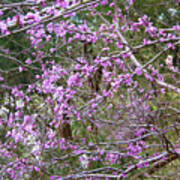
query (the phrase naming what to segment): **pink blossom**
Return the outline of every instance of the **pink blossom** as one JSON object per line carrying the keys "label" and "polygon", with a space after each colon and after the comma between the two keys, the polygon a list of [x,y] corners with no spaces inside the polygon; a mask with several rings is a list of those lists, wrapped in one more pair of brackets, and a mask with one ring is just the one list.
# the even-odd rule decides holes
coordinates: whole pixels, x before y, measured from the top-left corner
{"label": "pink blossom", "polygon": [[[180,25],[176,25],[172,27],[174,28],[173,29],[180,32]],[[179,2],[180,4],[180,0],[178,0]]]}
{"label": "pink blossom", "polygon": [[0,16],[2,16],[4,14],[3,11],[0,11]]}
{"label": "pink blossom", "polygon": [[4,81],[4,79],[0,74],[0,82],[3,81]]}
{"label": "pink blossom", "polygon": [[29,57],[26,61],[27,64],[31,64],[32,63],[30,58]]}
{"label": "pink blossom", "polygon": [[135,71],[138,76],[141,76],[142,74],[142,69],[140,68],[136,68],[136,70]]}
{"label": "pink blossom", "polygon": [[80,74],[78,73],[75,74],[69,77],[68,81],[68,85],[69,87],[78,86],[82,86],[82,84],[80,78]]}

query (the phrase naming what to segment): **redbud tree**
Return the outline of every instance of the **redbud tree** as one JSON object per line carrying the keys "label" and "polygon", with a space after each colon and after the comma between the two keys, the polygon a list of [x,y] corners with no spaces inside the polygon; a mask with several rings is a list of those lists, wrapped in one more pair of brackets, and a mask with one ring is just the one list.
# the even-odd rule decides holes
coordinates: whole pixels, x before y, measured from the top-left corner
{"label": "redbud tree", "polygon": [[0,90],[1,94],[0,105],[0,178],[17,180],[24,179],[49,179],[53,180],[78,179],[150,179],[171,177],[174,179],[180,177],[178,169],[180,153],[179,129],[180,125],[180,80],[179,64],[180,27],[178,23],[179,1],[171,0],[166,1],[156,0],[145,1],[139,0],[87,0],[83,1],[71,0],[8,1],[2,0],[0,6]]}

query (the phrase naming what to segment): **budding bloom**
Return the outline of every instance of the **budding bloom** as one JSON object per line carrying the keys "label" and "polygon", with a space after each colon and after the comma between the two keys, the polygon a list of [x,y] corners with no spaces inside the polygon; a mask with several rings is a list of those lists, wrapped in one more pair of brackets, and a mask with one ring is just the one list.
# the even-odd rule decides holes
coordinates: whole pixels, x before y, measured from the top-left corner
{"label": "budding bloom", "polygon": [[89,163],[89,159],[87,155],[85,154],[84,154],[81,156],[80,157],[81,166],[84,168],[88,168]]}
{"label": "budding bloom", "polygon": [[87,129],[89,132],[92,132],[92,127],[90,126],[88,126]]}
{"label": "budding bloom", "polygon": [[27,64],[31,64],[31,59],[29,58],[25,61]]}
{"label": "budding bloom", "polygon": [[166,65],[171,66],[173,66],[173,57],[170,55],[169,54],[165,61]]}
{"label": "budding bloom", "polygon": [[170,55],[168,55],[167,59],[165,61],[166,65],[167,65],[169,70],[173,72],[178,72],[178,68],[173,66],[173,57]]}
{"label": "budding bloom", "polygon": [[0,82],[4,80],[4,79],[0,74]]}

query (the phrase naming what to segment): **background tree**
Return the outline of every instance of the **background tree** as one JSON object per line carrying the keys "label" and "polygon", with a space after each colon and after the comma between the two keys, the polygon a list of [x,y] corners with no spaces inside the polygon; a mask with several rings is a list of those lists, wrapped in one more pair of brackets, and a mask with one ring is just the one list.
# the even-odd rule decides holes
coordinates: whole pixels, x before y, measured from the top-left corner
{"label": "background tree", "polygon": [[1,102],[0,117],[0,165],[0,173],[2,178],[7,179],[101,179],[143,179],[166,178],[174,179],[180,177],[178,169],[180,152],[179,135],[179,106],[180,102],[179,71],[179,60],[180,28],[178,19],[179,13],[179,2],[171,0],[165,1],[118,0],[68,1],[63,0],[51,1],[42,0],[38,1],[2,1],[0,7],[1,20],[0,25],[0,60]]}

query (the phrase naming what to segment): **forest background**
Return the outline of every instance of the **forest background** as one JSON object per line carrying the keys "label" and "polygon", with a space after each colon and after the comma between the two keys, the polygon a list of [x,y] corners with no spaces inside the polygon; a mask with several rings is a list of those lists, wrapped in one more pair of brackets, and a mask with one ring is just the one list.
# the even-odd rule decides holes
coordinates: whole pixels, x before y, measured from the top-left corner
{"label": "forest background", "polygon": [[89,0],[84,1],[56,0],[23,1],[17,0],[0,0],[0,7],[0,178],[17,180],[24,179],[49,179],[53,180],[78,179],[141,179],[145,180],[160,179],[178,180],[180,177],[179,162],[180,152],[180,74],[179,70],[180,66],[180,0]]}

